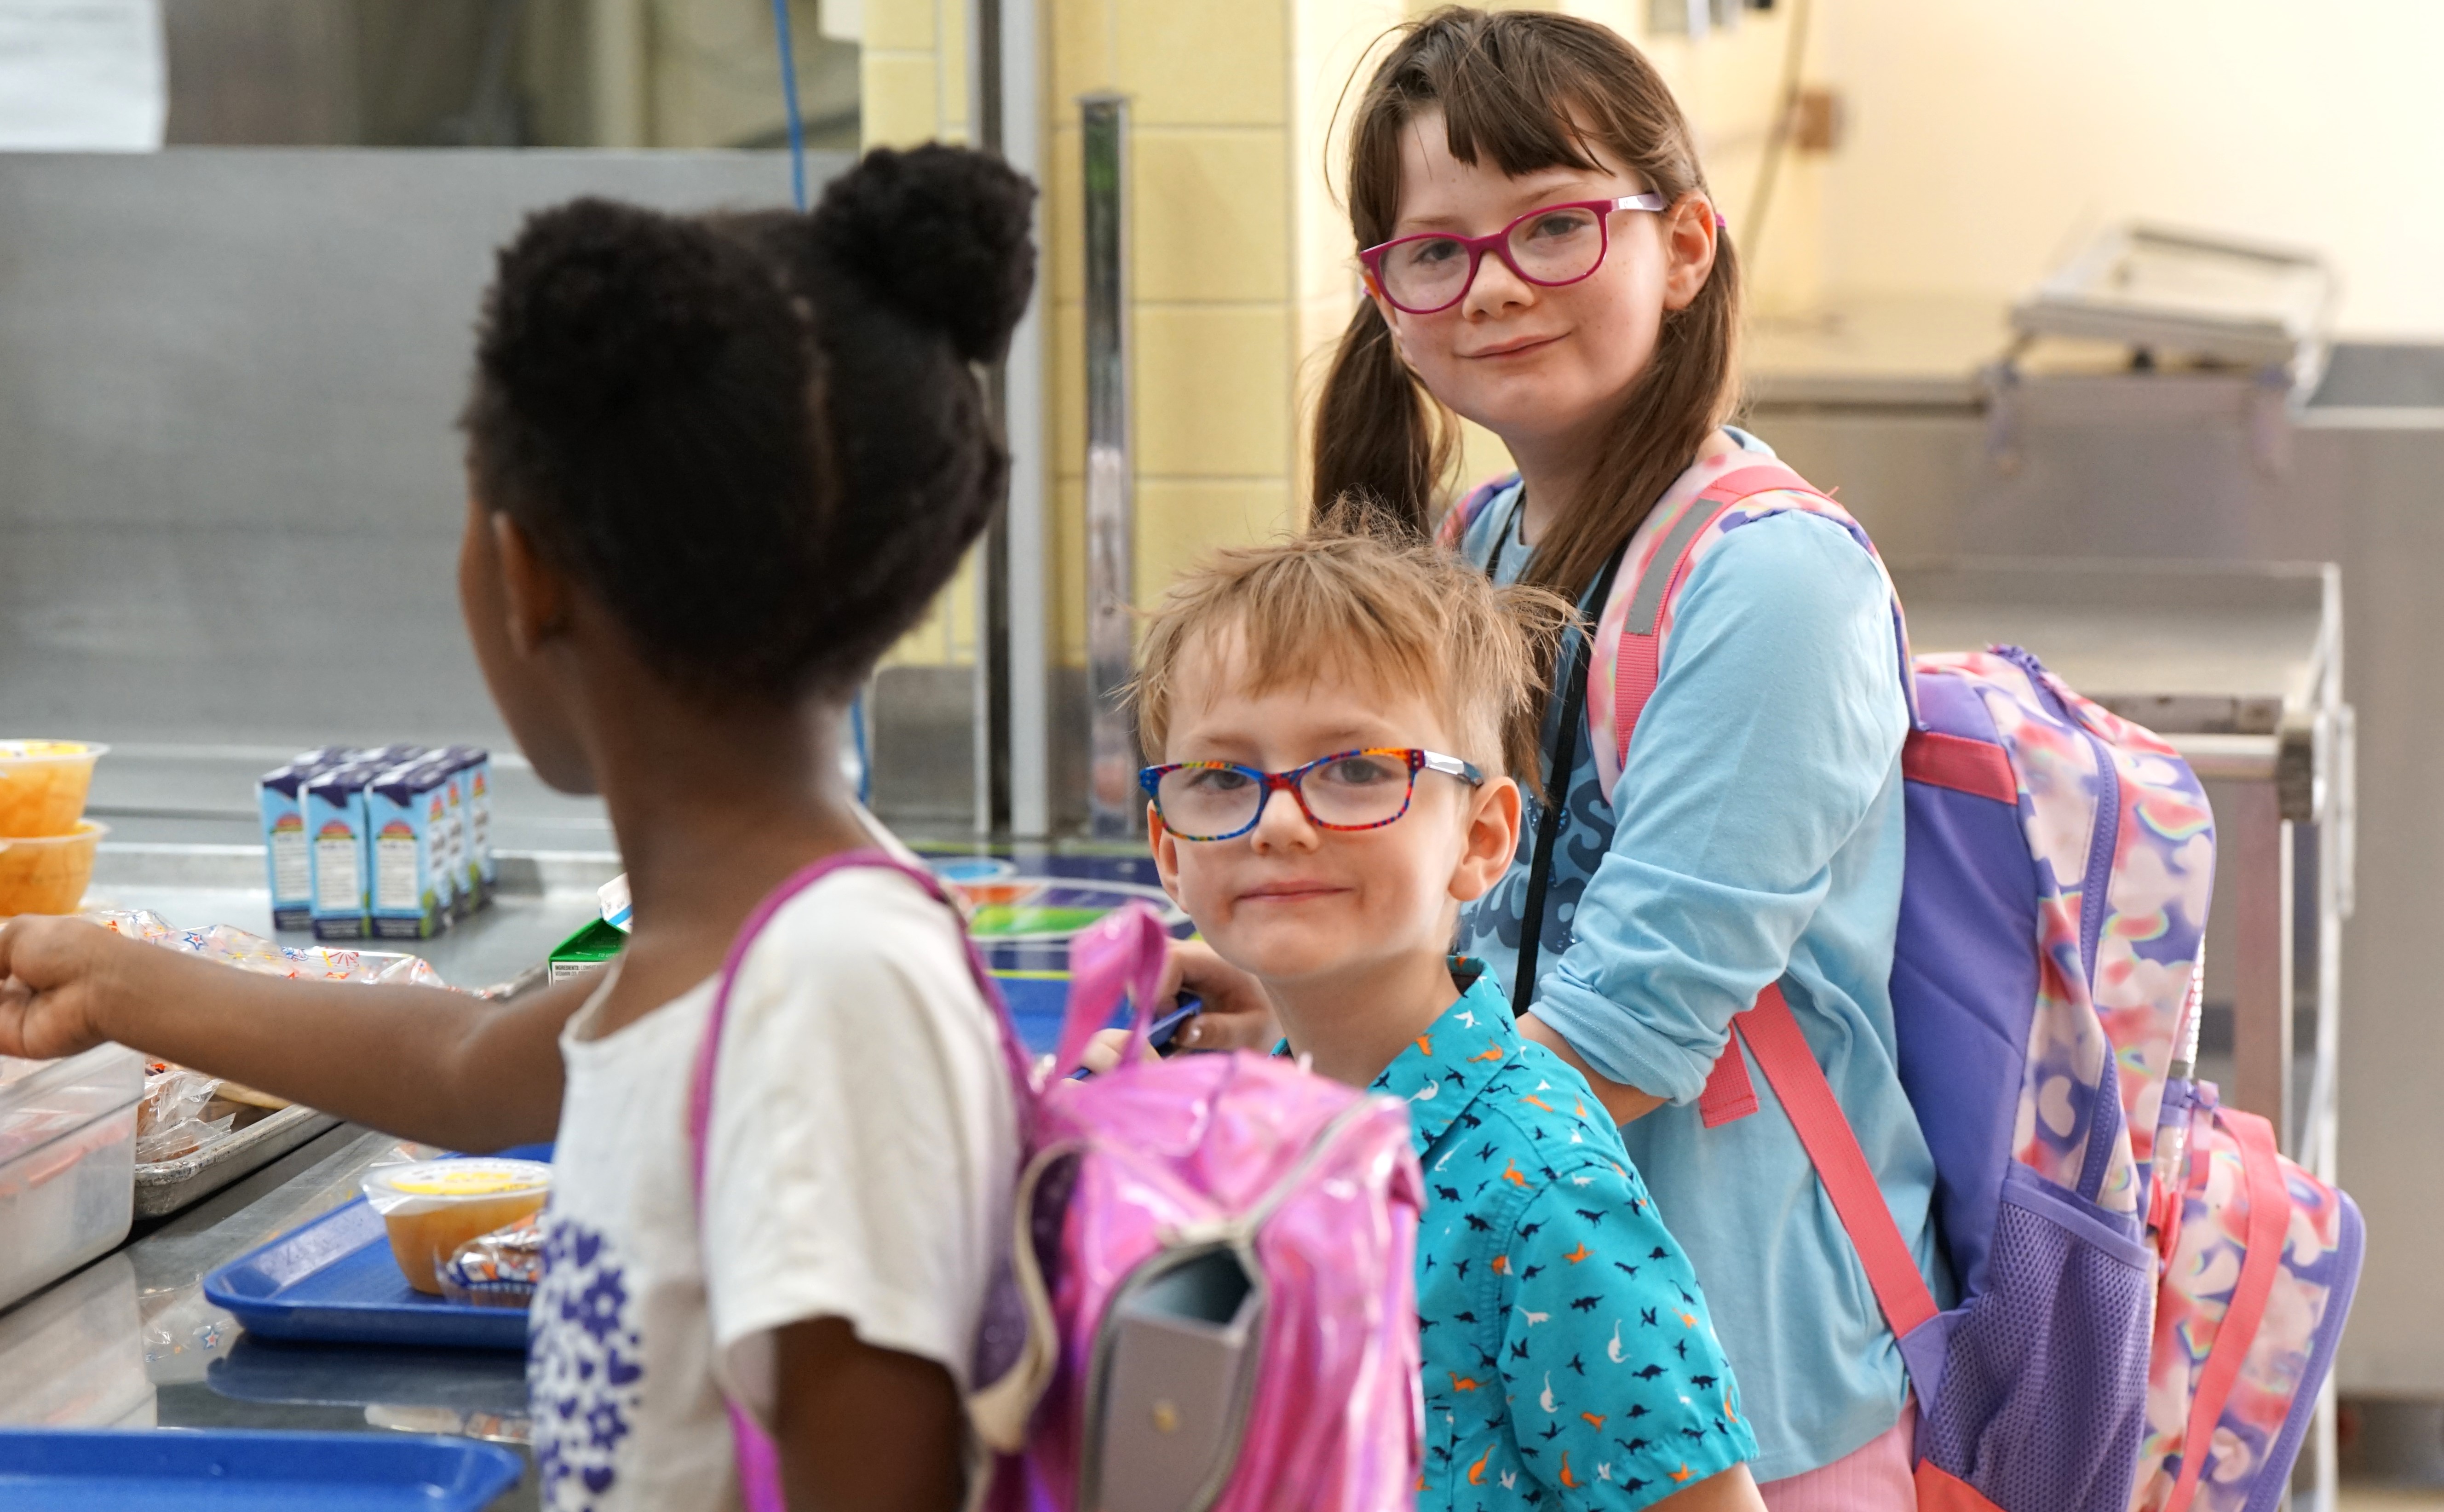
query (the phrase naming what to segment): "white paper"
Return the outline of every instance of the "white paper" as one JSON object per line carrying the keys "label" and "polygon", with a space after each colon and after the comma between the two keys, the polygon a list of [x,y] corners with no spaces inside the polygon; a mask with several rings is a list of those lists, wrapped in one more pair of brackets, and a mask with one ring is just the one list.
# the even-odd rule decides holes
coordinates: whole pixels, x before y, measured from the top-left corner
{"label": "white paper", "polygon": [[167,108],[166,59],[158,0],[0,0],[0,151],[153,151],[162,146]]}

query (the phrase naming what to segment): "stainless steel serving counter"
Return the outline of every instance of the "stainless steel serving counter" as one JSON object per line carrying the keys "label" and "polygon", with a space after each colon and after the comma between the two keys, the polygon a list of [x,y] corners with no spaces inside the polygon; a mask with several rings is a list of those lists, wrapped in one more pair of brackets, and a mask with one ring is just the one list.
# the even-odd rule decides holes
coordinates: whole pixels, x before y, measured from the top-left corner
{"label": "stainless steel serving counter", "polygon": [[[250,1338],[231,1317],[205,1301],[200,1283],[208,1272],[354,1198],[362,1171],[400,1148],[392,1138],[344,1124],[0,1316],[0,1424],[63,1427],[223,1427],[339,1431],[382,1429],[474,1436],[527,1450],[523,1358],[514,1353],[295,1345]],[[528,1479],[493,1505],[502,1509],[537,1506],[530,1462]]]}
{"label": "stainless steel serving counter", "polygon": [[[129,1244],[0,1314],[0,1425],[225,1427],[357,1432],[373,1428],[472,1436],[526,1448],[524,1361],[516,1353],[297,1345],[249,1337],[232,1318],[204,1301],[200,1283],[208,1272],[355,1198],[364,1170],[402,1148],[394,1138],[343,1123],[173,1217],[139,1224]],[[594,889],[619,869],[608,853],[506,853],[495,904],[437,939],[414,944],[453,985],[476,987],[510,979],[545,959],[552,946],[599,911]],[[225,923],[271,937],[261,848],[245,844],[104,843],[86,905],[151,909],[182,929]],[[495,1507],[537,1506],[531,1474]]]}

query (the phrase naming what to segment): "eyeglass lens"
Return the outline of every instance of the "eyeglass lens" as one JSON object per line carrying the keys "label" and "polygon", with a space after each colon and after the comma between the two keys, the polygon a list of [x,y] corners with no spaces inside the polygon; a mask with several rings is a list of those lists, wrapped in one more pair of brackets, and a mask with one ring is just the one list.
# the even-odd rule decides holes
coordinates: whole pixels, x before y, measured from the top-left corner
{"label": "eyeglass lens", "polygon": [[[1584,208],[1563,208],[1529,216],[1509,230],[1506,246],[1522,274],[1540,284],[1565,284],[1591,273],[1602,254],[1604,238],[1599,214]],[[1428,309],[1453,304],[1463,296],[1471,278],[1472,260],[1468,245],[1455,237],[1423,237],[1398,243],[1382,258],[1381,274],[1389,297],[1404,306]]]}
{"label": "eyeglass lens", "polygon": [[[1414,778],[1409,764],[1396,755],[1370,752],[1344,755],[1305,770],[1297,780],[1307,812],[1320,824],[1341,828],[1361,828],[1387,822],[1404,811]],[[1244,768],[1218,766],[1186,766],[1165,773],[1157,783],[1157,804],[1165,824],[1185,839],[1218,838],[1245,830],[1256,823],[1268,786]]]}

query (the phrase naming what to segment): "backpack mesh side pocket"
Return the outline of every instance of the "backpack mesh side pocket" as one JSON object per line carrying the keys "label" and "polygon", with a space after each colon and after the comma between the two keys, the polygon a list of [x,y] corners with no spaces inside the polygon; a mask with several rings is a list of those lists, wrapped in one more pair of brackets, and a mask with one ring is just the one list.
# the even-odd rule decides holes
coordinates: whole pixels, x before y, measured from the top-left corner
{"label": "backpack mesh side pocket", "polygon": [[1986,1290],[1951,1318],[1937,1398],[1925,1411],[1919,1442],[1922,1456],[2005,1512],[2126,1512],[2144,1420],[2148,1338],[2155,1282],[2153,1259],[2127,1218],[2099,1209],[2015,1165],[2003,1185]]}

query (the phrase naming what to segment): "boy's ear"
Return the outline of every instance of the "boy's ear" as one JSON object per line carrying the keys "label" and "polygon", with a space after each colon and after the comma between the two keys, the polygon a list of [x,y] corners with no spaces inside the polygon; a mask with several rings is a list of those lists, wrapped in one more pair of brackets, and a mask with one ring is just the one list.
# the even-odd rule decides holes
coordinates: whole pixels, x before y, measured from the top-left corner
{"label": "boy's ear", "polygon": [[1179,889],[1177,883],[1177,839],[1170,834],[1155,803],[1149,800],[1146,814],[1150,850],[1157,868],[1158,878],[1165,893],[1176,905],[1179,901]]}
{"label": "boy's ear", "polygon": [[1464,904],[1482,896],[1502,879],[1515,858],[1522,821],[1522,795],[1517,782],[1508,776],[1491,777],[1478,789],[1468,819],[1463,853],[1451,881],[1450,894]]}
{"label": "boy's ear", "polygon": [[528,655],[566,626],[567,586],[560,572],[544,559],[526,531],[505,511],[495,511],[489,517],[505,596],[509,640],[521,655]]}

